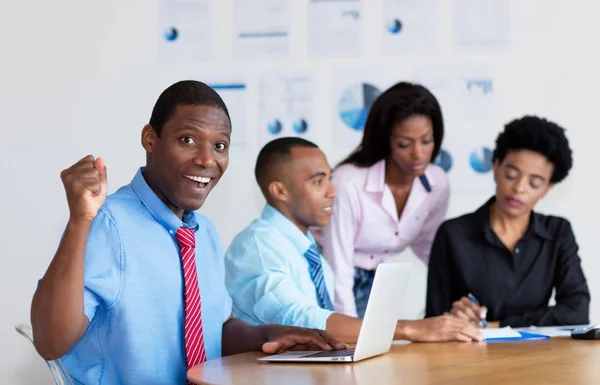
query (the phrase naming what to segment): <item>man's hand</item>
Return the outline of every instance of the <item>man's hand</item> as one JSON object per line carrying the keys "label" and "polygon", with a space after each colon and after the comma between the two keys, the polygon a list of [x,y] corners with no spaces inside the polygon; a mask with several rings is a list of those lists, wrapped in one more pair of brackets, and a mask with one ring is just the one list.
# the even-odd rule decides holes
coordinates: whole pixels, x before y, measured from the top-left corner
{"label": "man's hand", "polygon": [[472,324],[479,326],[482,320],[486,318],[487,314],[487,307],[483,306],[479,306],[471,301],[468,297],[463,297],[459,300],[454,302],[451,310],[451,314],[458,318],[466,321]]}
{"label": "man's hand", "polygon": [[107,192],[107,185],[106,168],[101,158],[94,159],[93,155],[88,155],[60,174],[65,188],[70,212],[70,219],[75,222],[91,222],[96,216],[99,210],[106,200]]}
{"label": "man's hand", "polygon": [[479,341],[483,340],[477,328],[466,321],[453,316],[449,314],[437,317],[426,318],[422,320],[410,321],[406,321],[405,337],[411,341],[420,342],[441,342],[456,341],[469,342],[473,340]]}
{"label": "man's hand", "polygon": [[266,325],[265,335],[267,342],[262,345],[262,350],[266,353],[272,354],[281,353],[292,348],[295,350],[321,350],[344,349],[348,347],[346,344],[335,339],[328,333],[322,330],[301,328],[278,325]]}

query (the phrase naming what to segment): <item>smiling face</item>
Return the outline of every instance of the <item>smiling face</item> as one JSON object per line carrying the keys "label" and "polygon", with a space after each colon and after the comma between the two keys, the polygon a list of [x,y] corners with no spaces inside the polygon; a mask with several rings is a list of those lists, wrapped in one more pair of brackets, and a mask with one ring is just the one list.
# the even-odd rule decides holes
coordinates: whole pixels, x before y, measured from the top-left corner
{"label": "smiling face", "polygon": [[173,212],[181,218],[185,210],[196,210],[201,207],[212,188],[217,184],[228,165],[231,128],[230,121],[225,112],[219,108],[203,105],[185,105],[177,106],[174,114],[163,126],[160,137],[151,125],[146,125],[142,132],[142,144],[147,153],[147,163],[143,173],[148,184]]}
{"label": "smiling face", "polygon": [[319,148],[307,147],[297,147],[292,149],[284,167],[288,170],[282,170],[280,180],[271,182],[269,189],[272,198],[276,200],[281,212],[305,233],[310,226],[327,226],[333,214],[333,207],[334,199],[337,193],[331,181],[331,168],[324,154]]}
{"label": "smiling face", "polygon": [[497,158],[494,163],[494,178],[496,182],[496,207],[509,216],[514,217],[529,215],[537,203],[549,190],[552,186],[550,181],[554,171],[554,166],[543,154],[530,150],[514,150],[508,152],[501,163]]}
{"label": "smiling face", "polygon": [[405,175],[415,177],[423,175],[427,167],[431,160],[435,144],[434,141],[433,126],[430,118],[423,115],[414,115],[397,123],[392,127],[390,141],[390,157],[392,161],[387,163],[394,165],[400,169]]}

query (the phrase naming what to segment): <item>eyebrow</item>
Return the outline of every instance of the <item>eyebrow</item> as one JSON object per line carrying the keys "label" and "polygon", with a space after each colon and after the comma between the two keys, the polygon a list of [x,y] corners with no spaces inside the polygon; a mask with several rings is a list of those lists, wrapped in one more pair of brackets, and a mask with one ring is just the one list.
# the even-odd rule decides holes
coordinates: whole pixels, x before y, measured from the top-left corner
{"label": "eyebrow", "polygon": [[[543,176],[536,174],[532,174],[531,177],[541,179],[542,181],[546,181],[546,177],[545,179]],[[520,173],[522,171],[516,167],[510,164],[507,164],[507,167],[512,169],[515,170]]]}
{"label": "eyebrow", "polygon": [[[407,140],[413,141],[416,139],[402,135],[398,135],[398,138],[406,139]],[[422,135],[419,139],[424,139],[422,138],[426,137],[430,135],[433,135],[433,131],[427,133]]]}
{"label": "eyebrow", "polygon": [[[188,130],[191,131],[200,131],[196,127],[188,125],[184,125],[174,130],[176,131],[173,132],[177,133]],[[229,139],[232,138],[230,134],[231,130],[228,126],[227,129],[221,128],[226,126],[219,126],[219,134]]]}
{"label": "eyebrow", "polygon": [[319,172],[318,172],[310,176],[310,177],[306,179],[309,180],[319,177],[326,177],[327,175],[327,173],[323,171]]}

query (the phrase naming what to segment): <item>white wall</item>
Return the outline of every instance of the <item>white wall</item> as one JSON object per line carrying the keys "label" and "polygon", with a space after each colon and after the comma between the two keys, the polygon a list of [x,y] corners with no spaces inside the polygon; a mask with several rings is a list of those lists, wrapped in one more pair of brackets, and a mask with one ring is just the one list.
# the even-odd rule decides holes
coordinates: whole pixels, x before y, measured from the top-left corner
{"label": "white wall", "polygon": [[[5,384],[50,383],[47,371],[28,343],[14,332],[13,324],[29,321],[30,301],[37,281],[43,274],[54,252],[68,213],[63,189],[59,177],[60,171],[90,152],[106,158],[111,191],[130,181],[137,167],[143,164],[144,154],[139,143],[140,130],[148,120],[155,99],[166,86],[179,79],[193,77],[203,80],[203,74],[214,73],[215,68],[234,70],[242,68],[251,75],[248,83],[251,105],[256,106],[256,80],[251,74],[267,67],[260,63],[251,63],[238,67],[230,63],[230,42],[223,46],[218,64],[192,64],[182,67],[160,67],[156,60],[156,4],[147,0],[110,0],[87,2],[73,0],[41,1],[0,1],[0,172],[2,183],[0,238],[1,252],[0,377]],[[509,53],[475,54],[456,56],[450,52],[444,59],[470,59],[490,63],[498,73],[497,84],[509,98],[502,100],[501,112],[505,120],[527,113],[544,115],[566,126],[575,152],[575,167],[570,177],[541,203],[539,210],[568,217],[574,225],[593,299],[591,313],[592,321],[600,321],[600,308],[595,299],[600,296],[600,262],[595,254],[597,219],[600,215],[600,206],[594,200],[600,184],[591,163],[596,156],[600,132],[597,128],[597,90],[600,85],[597,22],[600,3],[590,0],[520,0],[511,2],[512,47]],[[257,151],[253,124],[257,119],[256,109],[251,107],[249,131],[250,147],[232,149],[230,168],[202,210],[215,222],[226,246],[236,233],[261,212],[262,200],[252,178],[252,168]],[[343,61],[327,60],[308,61],[305,57],[305,1],[293,0],[294,25],[292,31],[293,61],[273,63],[271,67],[292,66],[317,70],[319,143],[335,164],[347,151],[334,147],[330,128],[332,120],[331,70],[345,65]],[[366,14],[370,47],[366,56],[353,61],[352,65],[383,65],[413,67],[440,59],[429,57],[387,60],[379,52],[377,21],[381,12],[381,0],[367,0]],[[477,208],[490,194],[473,196],[452,195],[449,215],[454,216]],[[229,41],[232,0],[219,0],[219,34]],[[421,293],[412,297],[412,306],[419,307]],[[240,199],[241,192],[248,192],[249,197]]]}

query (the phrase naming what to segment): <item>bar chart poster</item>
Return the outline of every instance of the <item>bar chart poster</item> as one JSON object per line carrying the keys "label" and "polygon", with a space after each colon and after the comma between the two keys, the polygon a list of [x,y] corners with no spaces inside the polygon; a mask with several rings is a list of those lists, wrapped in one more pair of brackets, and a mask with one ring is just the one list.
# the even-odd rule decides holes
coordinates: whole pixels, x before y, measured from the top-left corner
{"label": "bar chart poster", "polygon": [[232,128],[231,141],[231,145],[246,145],[248,140],[247,133],[247,87],[246,82],[240,79],[216,79],[206,83],[219,94],[227,107],[230,116]]}
{"label": "bar chart poster", "polygon": [[287,58],[290,54],[290,27],[291,23],[290,0],[235,0],[234,7],[234,56],[236,60],[241,60]]}

